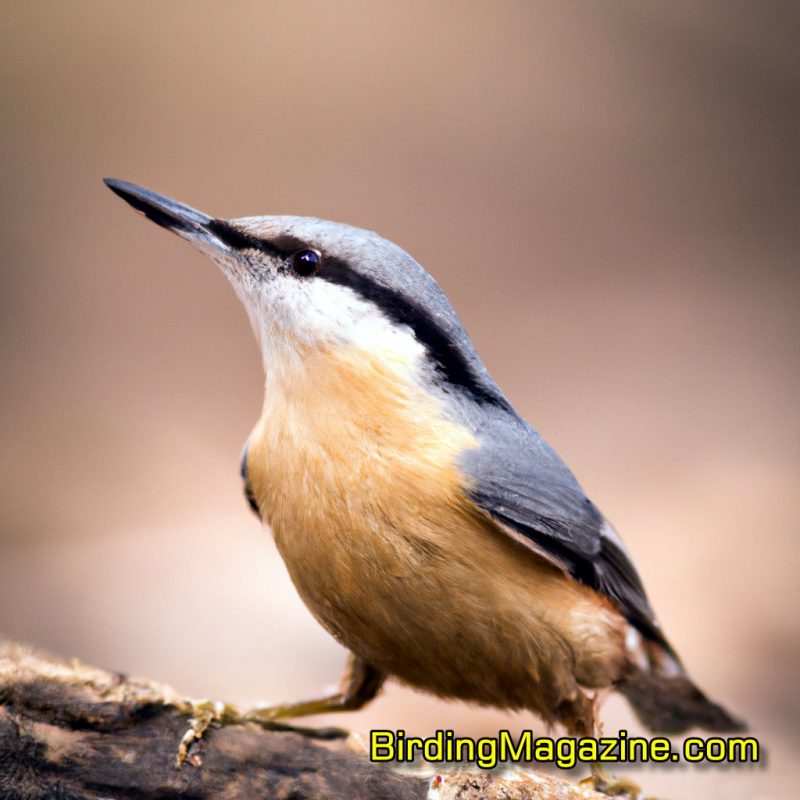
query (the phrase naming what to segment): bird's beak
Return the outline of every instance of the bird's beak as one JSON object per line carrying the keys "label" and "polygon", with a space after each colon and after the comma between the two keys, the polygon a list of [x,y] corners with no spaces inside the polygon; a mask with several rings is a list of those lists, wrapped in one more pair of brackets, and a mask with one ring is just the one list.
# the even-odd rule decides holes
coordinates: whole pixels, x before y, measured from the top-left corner
{"label": "bird's beak", "polygon": [[217,220],[209,215],[157,193],[131,183],[104,177],[104,183],[115,193],[135,209],[157,224],[175,233],[188,241],[201,250],[206,250],[209,245],[211,250],[227,250],[226,246],[212,231]]}

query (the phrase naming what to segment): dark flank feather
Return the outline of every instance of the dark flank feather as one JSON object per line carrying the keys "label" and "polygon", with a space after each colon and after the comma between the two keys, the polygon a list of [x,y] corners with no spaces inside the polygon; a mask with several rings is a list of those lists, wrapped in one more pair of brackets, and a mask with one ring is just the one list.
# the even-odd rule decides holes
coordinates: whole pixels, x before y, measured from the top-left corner
{"label": "dark flank feather", "polygon": [[250,507],[257,516],[261,519],[261,514],[249,479],[248,468],[248,449],[249,441],[245,443],[241,456],[240,463],[240,475],[243,481],[244,491],[245,497]]}

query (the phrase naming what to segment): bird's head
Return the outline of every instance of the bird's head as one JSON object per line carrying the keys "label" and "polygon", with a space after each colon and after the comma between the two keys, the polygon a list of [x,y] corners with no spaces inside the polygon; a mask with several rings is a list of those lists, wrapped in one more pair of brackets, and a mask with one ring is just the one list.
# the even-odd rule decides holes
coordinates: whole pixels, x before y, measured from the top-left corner
{"label": "bird's head", "polygon": [[454,310],[433,278],[401,248],[371,231],[310,217],[288,216],[260,216],[226,220],[216,218],[144,188],[118,180],[105,179],[110,189],[148,218],[180,236],[217,263],[245,305],[262,350],[266,370],[280,370],[289,362],[296,362],[311,352],[347,348],[368,353],[414,375],[415,379],[465,399],[500,404],[506,402],[481,363]]}

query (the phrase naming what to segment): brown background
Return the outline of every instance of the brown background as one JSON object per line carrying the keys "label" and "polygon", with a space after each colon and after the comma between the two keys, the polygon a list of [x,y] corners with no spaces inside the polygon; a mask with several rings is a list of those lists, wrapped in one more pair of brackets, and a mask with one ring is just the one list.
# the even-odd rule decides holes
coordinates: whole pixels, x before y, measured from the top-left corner
{"label": "brown background", "polygon": [[[166,681],[190,693],[243,701],[297,699],[336,681],[345,656],[303,609],[271,544],[242,500],[237,456],[261,403],[261,366],[245,316],[221,275],[185,244],[138,218],[99,183],[102,174],[133,180],[223,217],[272,212],[317,215],[372,228],[403,245],[434,273],[452,298],[492,373],[517,407],[552,442],[627,539],[665,626],[700,684],[749,720],[770,752],[767,770],[674,769],[640,774],[649,791],[673,798],[786,797],[798,730],[798,389],[798,222],[800,174],[800,20],[789,2],[284,3],[18,2],[3,4],[2,58],[2,527],[0,531],[0,631],[61,653]],[[379,725],[421,734],[443,726],[477,736],[508,726],[540,728],[534,719],[439,702],[392,684],[379,702],[345,721],[363,731]],[[608,727],[640,730],[621,701],[613,698],[604,708]]]}

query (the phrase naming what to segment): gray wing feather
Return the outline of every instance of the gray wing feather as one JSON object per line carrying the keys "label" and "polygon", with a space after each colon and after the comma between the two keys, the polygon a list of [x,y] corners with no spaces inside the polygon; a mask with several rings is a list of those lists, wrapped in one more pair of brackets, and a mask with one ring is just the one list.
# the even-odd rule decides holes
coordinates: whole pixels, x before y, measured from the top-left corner
{"label": "gray wing feather", "polygon": [[478,506],[503,525],[517,533],[523,541],[561,566],[574,578],[610,598],[630,622],[648,638],[658,642],[671,651],[661,632],[637,572],[619,537],[584,492],[571,472],[547,443],[520,418],[505,414],[496,416],[478,431],[480,447],[466,452],[462,460],[462,467],[472,482],[471,497]]}

